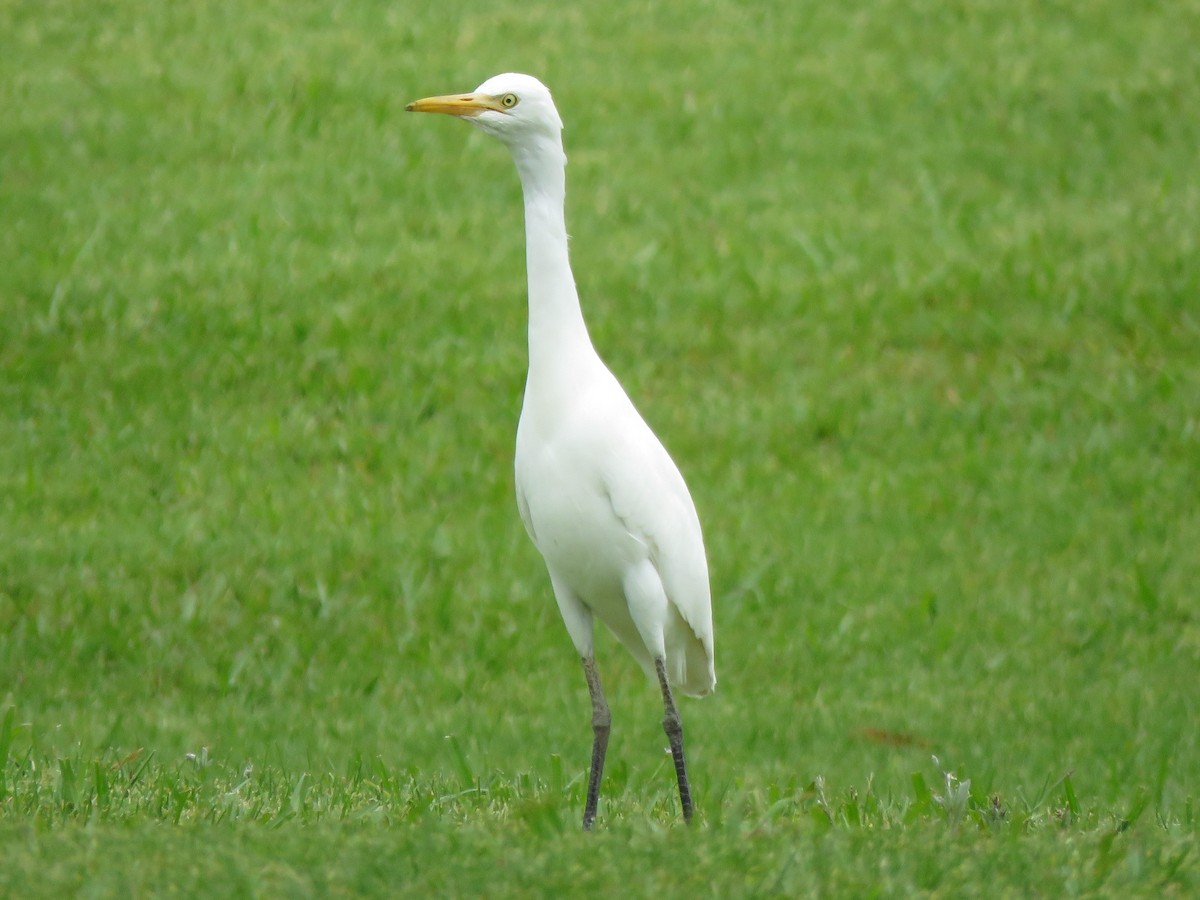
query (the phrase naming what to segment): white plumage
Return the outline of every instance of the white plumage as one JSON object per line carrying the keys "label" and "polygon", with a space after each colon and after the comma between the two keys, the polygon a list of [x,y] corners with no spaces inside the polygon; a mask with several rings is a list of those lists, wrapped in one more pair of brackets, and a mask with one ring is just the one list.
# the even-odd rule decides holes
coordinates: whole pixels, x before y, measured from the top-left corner
{"label": "white plumage", "polygon": [[529,305],[529,370],[516,441],[515,470],[518,508],[526,529],[545,560],[561,615],[584,665],[593,704],[593,758],[583,827],[592,826],[611,719],[594,662],[593,618],[601,620],[660,685],[685,818],[691,817],[691,801],[683,753],[682,730],[670,687],[701,697],[715,688],[714,650],[708,573],[700,525],[690,494],[675,464],[593,348],[585,326],[569,261],[564,214],[566,161],[561,142],[562,123],[547,88],[531,76],[508,73],[488,79],[472,93],[425,98],[408,105],[410,111],[441,112],[463,117],[507,144],[518,170],[524,194]]}

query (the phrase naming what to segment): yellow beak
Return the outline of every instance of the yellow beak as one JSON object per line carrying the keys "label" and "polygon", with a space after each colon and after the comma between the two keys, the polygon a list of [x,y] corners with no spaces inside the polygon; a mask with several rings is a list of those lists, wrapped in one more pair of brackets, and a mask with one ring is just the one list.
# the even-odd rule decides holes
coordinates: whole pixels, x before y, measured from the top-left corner
{"label": "yellow beak", "polygon": [[481,94],[466,93],[462,94],[434,96],[417,100],[406,105],[406,111],[440,113],[463,117],[471,117],[476,116],[487,110],[504,111],[503,107],[496,98]]}

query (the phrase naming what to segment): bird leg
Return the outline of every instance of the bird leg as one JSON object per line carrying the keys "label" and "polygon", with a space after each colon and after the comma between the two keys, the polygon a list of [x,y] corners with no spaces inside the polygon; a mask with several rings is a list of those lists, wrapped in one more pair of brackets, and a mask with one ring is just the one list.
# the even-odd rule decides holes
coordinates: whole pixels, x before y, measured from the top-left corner
{"label": "bird leg", "polygon": [[661,657],[657,657],[654,662],[662,693],[665,713],[663,723],[664,730],[669,740],[677,777],[683,815],[686,822],[691,822],[693,810],[683,748],[683,732],[681,719],[675,705],[665,670],[665,660]]}
{"label": "bird leg", "polygon": [[592,705],[592,723],[594,738],[586,804],[583,819],[583,829],[588,832],[591,828],[596,816],[600,783],[604,765],[610,730],[611,714],[602,689],[594,657],[590,655],[582,659]]}

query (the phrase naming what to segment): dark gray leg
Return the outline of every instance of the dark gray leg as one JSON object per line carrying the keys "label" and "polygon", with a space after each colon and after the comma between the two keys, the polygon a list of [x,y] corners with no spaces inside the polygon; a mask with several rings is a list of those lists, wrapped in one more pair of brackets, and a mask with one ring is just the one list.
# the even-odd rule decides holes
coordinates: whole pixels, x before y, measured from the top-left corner
{"label": "dark gray leg", "polygon": [[604,765],[611,724],[611,714],[603,693],[594,657],[589,656],[582,659],[592,705],[592,723],[594,738],[586,804],[583,819],[583,830],[590,830],[596,816],[600,783]]}
{"label": "dark gray leg", "polygon": [[677,777],[684,821],[691,822],[693,811],[683,747],[683,733],[681,719],[675,706],[666,673],[664,660],[660,657],[655,659],[656,670],[662,693],[665,713],[663,723],[664,730],[669,740]]}

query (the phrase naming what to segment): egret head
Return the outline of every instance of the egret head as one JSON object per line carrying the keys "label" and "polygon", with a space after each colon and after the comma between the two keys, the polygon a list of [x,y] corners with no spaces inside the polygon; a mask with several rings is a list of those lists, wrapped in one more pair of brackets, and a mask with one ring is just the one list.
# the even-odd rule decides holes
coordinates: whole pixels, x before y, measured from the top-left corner
{"label": "egret head", "polygon": [[501,140],[512,148],[540,138],[560,139],[562,123],[548,89],[537,79],[526,74],[506,73],[491,77],[470,93],[429,97],[408,104],[405,110],[416,112],[437,112],[461,117]]}

